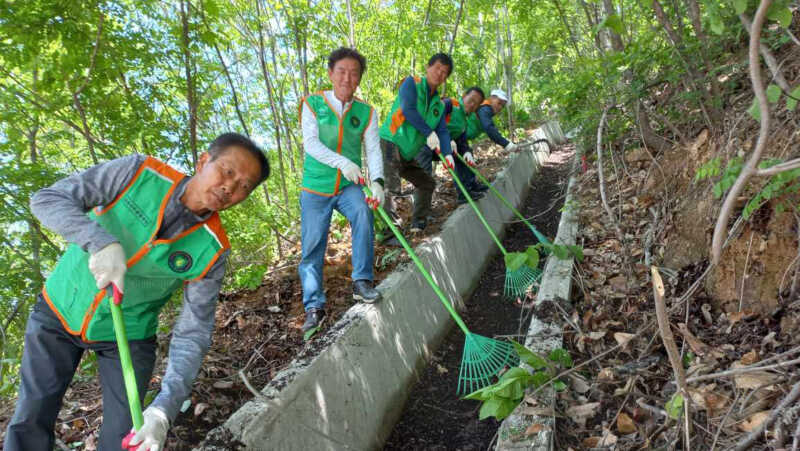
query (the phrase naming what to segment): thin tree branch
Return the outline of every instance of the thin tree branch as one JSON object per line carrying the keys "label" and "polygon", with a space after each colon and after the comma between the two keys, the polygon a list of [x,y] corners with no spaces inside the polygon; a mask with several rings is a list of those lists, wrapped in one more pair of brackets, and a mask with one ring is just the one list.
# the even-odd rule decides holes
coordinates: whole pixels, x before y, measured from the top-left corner
{"label": "thin tree branch", "polygon": [[734,449],[736,451],[743,451],[751,448],[753,442],[762,436],[764,432],[776,419],[788,407],[800,396],[800,382],[795,383],[790,392],[770,413],[768,417],[756,428],[751,431],[745,438],[739,441]]}
{"label": "thin tree branch", "polygon": [[756,169],[769,137],[770,113],[768,102],[763,84],[759,56],[759,48],[761,32],[771,0],[762,0],[755,15],[750,36],[749,47],[749,70],[754,92],[759,104],[761,118],[759,136],[754,150],[725,199],[716,223],[712,240],[711,257],[712,261],[715,265],[719,263],[721,257],[723,237],[727,229],[728,221],[734,209],[735,201],[743,190],[747,182]]}

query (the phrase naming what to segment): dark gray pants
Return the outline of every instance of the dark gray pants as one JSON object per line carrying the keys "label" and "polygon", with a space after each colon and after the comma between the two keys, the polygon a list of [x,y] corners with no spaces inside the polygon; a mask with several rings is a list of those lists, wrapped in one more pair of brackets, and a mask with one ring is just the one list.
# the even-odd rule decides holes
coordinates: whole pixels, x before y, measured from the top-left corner
{"label": "dark gray pants", "polygon": [[[4,449],[11,451],[51,451],[54,446],[54,429],[63,398],[84,351],[89,350],[96,352],[103,397],[103,417],[98,446],[99,451],[121,450],[121,441],[130,430],[132,425],[119,356],[116,342],[103,342],[85,343],[81,339],[66,332],[60,321],[40,295],[29,317],[26,328],[20,374],[21,379],[16,407],[6,432]],[[154,337],[146,340],[133,340],[129,342],[141,403],[143,399],[155,364],[156,341]]]}
{"label": "dark gray pants", "polygon": [[414,207],[411,221],[425,220],[430,213],[432,197],[435,187],[435,181],[432,175],[424,170],[416,160],[407,161],[402,158],[396,145],[392,142],[381,139],[381,146],[384,153],[384,178],[386,186],[384,208],[393,220],[397,223],[399,218],[395,210],[392,195],[400,192],[400,178],[406,179],[415,187],[414,194]]}

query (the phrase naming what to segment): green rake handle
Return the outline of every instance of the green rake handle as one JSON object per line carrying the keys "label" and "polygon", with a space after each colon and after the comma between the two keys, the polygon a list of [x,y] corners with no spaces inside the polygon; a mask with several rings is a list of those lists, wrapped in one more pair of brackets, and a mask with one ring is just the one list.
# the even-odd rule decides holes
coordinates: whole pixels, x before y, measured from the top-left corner
{"label": "green rake handle", "polygon": [[124,382],[130,409],[133,426],[136,431],[140,430],[143,424],[143,419],[135,373],[133,367],[130,351],[120,305],[122,301],[122,294],[119,290],[116,285],[112,283],[113,298],[109,300],[111,309],[113,323],[122,367]]}
{"label": "green rake handle", "polygon": [[439,157],[443,164],[447,169],[467,200],[490,235],[498,246],[501,252],[505,255],[507,255],[507,251],[491,228],[466,189],[452,168],[449,167],[447,162],[441,153],[440,149],[436,149],[435,152]]}
{"label": "green rake handle", "polygon": [[[393,223],[381,205],[377,205],[372,208],[378,211],[380,216],[389,227],[400,242],[410,257],[451,315],[457,324],[467,336],[471,333],[459,315],[453,307],[439,287],[435,282],[430,274],[425,268],[414,251],[405,239],[402,234]],[[367,197],[372,197],[372,192],[365,184],[362,188]]]}
{"label": "green rake handle", "polygon": [[517,217],[533,231],[539,241],[545,244],[550,244],[549,240],[542,234],[501,194],[479,171],[467,163],[459,153],[453,152],[479,179],[483,183],[489,187],[493,194],[507,207],[514,212]]}

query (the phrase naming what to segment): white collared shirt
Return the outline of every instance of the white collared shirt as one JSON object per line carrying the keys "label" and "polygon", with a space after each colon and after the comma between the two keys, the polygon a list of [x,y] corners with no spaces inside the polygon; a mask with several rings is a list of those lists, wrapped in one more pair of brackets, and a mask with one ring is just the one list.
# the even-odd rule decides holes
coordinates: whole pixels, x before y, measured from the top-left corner
{"label": "white collared shirt", "polygon": [[[333,149],[328,148],[320,141],[318,124],[314,114],[309,107],[307,102],[303,102],[302,126],[303,142],[304,151],[320,162],[331,167],[342,169],[350,160],[339,154]],[[383,177],[383,161],[380,147],[378,118],[374,108],[371,119],[365,131],[363,140],[366,151],[367,163],[370,181]],[[352,102],[343,103],[336,98],[332,90],[322,92],[329,104],[339,116]]]}

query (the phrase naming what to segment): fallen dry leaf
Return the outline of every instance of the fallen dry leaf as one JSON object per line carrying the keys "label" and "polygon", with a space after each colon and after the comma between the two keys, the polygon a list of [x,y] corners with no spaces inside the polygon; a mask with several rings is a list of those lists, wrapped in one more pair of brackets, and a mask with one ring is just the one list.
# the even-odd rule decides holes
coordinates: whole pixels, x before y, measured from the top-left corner
{"label": "fallen dry leaf", "polygon": [[740,363],[743,365],[751,365],[759,361],[760,359],[758,353],[755,349],[754,349],[742,356],[741,360],[740,358]]}
{"label": "fallen dry leaf", "polygon": [[233,381],[227,381],[223,380],[223,381],[214,382],[213,387],[219,389],[228,389],[232,387],[233,385]]}
{"label": "fallen dry leaf", "polygon": [[598,371],[597,380],[600,381],[613,381],[615,377],[615,375],[612,369],[610,368],[603,368],[599,373]]}
{"label": "fallen dry leaf", "polygon": [[758,412],[750,416],[738,425],[739,429],[745,432],[749,432],[757,428],[766,420],[769,415],[770,411],[766,410]]}
{"label": "fallen dry leaf", "polygon": [[593,402],[567,408],[566,415],[582,427],[585,427],[586,420],[594,416],[597,412],[600,406],[600,402]]}
{"label": "fallen dry leaf", "polygon": [[197,417],[201,415],[209,406],[207,403],[201,403],[203,402],[196,404],[194,411],[194,416]]}
{"label": "fallen dry leaf", "polygon": [[[737,388],[744,389],[753,389],[767,386],[773,383],[777,380],[777,376],[774,375],[765,371],[754,371],[740,374],[734,376],[734,381]],[[742,366],[739,362],[735,362],[731,365],[731,369],[741,368]]]}
{"label": "fallen dry leaf", "polygon": [[525,431],[523,436],[528,437],[534,434],[536,434],[542,431],[549,430],[549,428],[548,427],[538,423],[533,423],[535,424],[531,424]]}
{"label": "fallen dry leaf", "polygon": [[584,447],[589,448],[606,447],[611,446],[617,443],[618,438],[607,429],[605,429],[603,436],[595,436],[584,439],[582,443]]}
{"label": "fallen dry leaf", "polygon": [[623,349],[626,349],[628,344],[633,337],[635,337],[635,335],[634,334],[619,332],[615,332],[613,336],[616,342],[620,345],[622,345]]}
{"label": "fallen dry leaf", "polygon": [[448,369],[443,366],[439,364],[437,364],[436,366],[438,374],[444,374],[448,372]]}
{"label": "fallen dry leaf", "polygon": [[622,434],[629,434],[637,431],[635,423],[633,421],[626,413],[622,412],[617,419],[617,427],[618,431]]}

